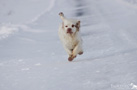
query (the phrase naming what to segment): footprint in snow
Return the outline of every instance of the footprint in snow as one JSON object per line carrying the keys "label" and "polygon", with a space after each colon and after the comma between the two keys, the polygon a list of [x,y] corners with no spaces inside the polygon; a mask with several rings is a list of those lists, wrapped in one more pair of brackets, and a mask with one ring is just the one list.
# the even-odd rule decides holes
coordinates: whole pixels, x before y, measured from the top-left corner
{"label": "footprint in snow", "polygon": [[36,66],[41,66],[41,63],[37,63],[37,64],[34,65]]}
{"label": "footprint in snow", "polygon": [[23,71],[27,71],[31,69],[29,68],[25,68],[21,69]]}

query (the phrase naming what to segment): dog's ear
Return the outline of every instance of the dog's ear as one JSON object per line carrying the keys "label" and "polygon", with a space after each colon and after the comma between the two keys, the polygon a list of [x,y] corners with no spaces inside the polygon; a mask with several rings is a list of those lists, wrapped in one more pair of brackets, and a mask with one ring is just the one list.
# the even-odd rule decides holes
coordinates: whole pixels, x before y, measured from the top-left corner
{"label": "dog's ear", "polygon": [[60,12],[59,15],[63,22],[62,23],[62,27],[64,30],[64,20],[65,18],[63,12]]}
{"label": "dog's ear", "polygon": [[64,22],[62,22],[62,29],[64,29]]}
{"label": "dog's ear", "polygon": [[80,26],[80,21],[77,21],[76,26],[76,27],[79,32]]}
{"label": "dog's ear", "polygon": [[59,15],[62,20],[63,22],[65,18],[63,12],[60,12]]}
{"label": "dog's ear", "polygon": [[63,12],[60,12],[59,14],[60,16],[64,16]]}

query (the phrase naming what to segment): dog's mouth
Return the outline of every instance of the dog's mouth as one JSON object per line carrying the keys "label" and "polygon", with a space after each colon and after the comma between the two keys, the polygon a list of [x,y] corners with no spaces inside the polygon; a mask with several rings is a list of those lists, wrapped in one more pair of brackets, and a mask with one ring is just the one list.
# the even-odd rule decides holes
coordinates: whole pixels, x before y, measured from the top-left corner
{"label": "dog's mouth", "polygon": [[68,34],[72,34],[74,32],[67,31]]}

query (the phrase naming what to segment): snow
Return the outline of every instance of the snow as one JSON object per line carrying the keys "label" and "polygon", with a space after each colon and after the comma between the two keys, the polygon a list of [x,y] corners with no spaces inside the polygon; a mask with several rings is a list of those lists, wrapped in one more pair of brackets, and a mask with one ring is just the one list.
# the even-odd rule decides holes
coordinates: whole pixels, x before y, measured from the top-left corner
{"label": "snow", "polygon": [[[0,3],[0,74],[0,90],[122,90],[136,90],[137,82],[137,73],[136,69],[137,65],[137,15],[136,9],[137,5],[137,0],[68,0],[70,1],[62,0],[11,0],[1,0]],[[84,50],[84,54],[77,57],[74,61],[70,62],[67,59],[67,55],[63,48],[61,43],[58,37],[58,27],[61,21],[58,14],[61,10],[68,17],[76,18],[81,20],[81,30],[83,41]]]}
{"label": "snow", "polygon": [[4,25],[0,27],[0,39],[1,39],[5,38],[14,33],[18,31],[19,30],[15,27],[6,25]]}

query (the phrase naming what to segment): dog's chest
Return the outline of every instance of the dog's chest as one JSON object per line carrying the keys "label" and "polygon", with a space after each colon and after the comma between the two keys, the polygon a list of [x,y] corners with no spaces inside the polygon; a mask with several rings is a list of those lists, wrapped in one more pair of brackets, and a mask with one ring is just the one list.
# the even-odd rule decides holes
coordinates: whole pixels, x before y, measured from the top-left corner
{"label": "dog's chest", "polygon": [[78,40],[76,36],[66,35],[68,36],[64,36],[64,41],[66,42],[64,42],[66,46],[73,47],[78,43]]}

